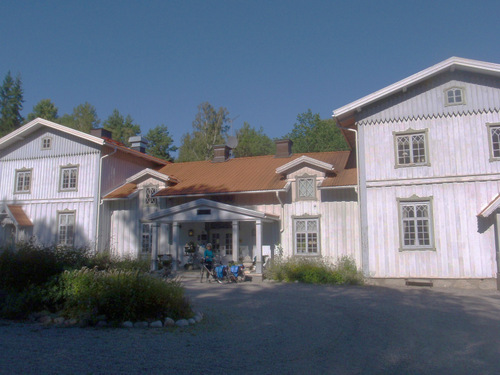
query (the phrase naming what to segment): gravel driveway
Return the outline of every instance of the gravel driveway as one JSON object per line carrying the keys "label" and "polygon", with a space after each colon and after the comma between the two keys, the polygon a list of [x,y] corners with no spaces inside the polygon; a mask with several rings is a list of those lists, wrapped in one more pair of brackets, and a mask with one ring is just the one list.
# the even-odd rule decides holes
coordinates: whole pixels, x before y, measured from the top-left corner
{"label": "gravel driveway", "polygon": [[0,373],[5,374],[295,374],[500,374],[500,293],[493,291],[476,291],[427,288],[337,287],[296,284],[248,283],[234,285],[200,284],[196,279],[185,280],[186,290],[196,308],[204,312],[205,319],[196,326],[172,329],[113,329],[47,328],[34,324],[0,322]]}

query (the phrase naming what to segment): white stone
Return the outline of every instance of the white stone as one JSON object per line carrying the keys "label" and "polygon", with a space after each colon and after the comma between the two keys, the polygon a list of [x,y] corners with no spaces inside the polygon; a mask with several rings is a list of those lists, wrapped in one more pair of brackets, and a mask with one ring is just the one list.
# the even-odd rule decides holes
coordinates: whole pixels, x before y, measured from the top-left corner
{"label": "white stone", "polygon": [[175,321],[174,320],[170,318],[166,318],[164,322],[164,326],[166,327],[169,326],[173,326],[175,325]]}
{"label": "white stone", "polygon": [[191,318],[189,319],[188,320],[189,324],[192,325],[196,324],[196,323],[195,319]]}
{"label": "white stone", "polygon": [[202,318],[202,316],[198,314],[196,314],[193,318],[197,323],[201,322]]}
{"label": "white stone", "polygon": [[133,328],[134,326],[134,324],[130,321],[126,321],[121,323],[121,327],[126,328]]}
{"label": "white stone", "polygon": [[180,319],[175,322],[176,326],[181,327],[188,326],[189,324],[188,320],[184,319]]}
{"label": "white stone", "polygon": [[149,325],[149,327],[154,328],[162,328],[163,326],[162,322],[158,320],[158,321],[151,322]]}
{"label": "white stone", "polygon": [[64,317],[58,317],[53,320],[54,324],[61,325],[63,324],[65,320]]}

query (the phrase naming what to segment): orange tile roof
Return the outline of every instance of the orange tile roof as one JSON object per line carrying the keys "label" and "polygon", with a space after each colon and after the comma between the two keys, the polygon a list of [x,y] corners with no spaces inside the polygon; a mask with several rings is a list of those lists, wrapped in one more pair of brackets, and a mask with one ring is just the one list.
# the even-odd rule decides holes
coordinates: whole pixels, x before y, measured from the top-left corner
{"label": "orange tile roof", "polygon": [[118,149],[122,151],[141,158],[144,159],[148,160],[161,165],[165,165],[170,163],[172,162],[152,156],[133,149],[125,146],[124,144],[118,141],[106,137],[102,137],[103,140],[110,146],[114,148],[116,147]]}
{"label": "orange tile roof", "polygon": [[8,208],[13,217],[19,226],[33,226],[33,224],[24,211],[23,212],[22,206],[18,205],[7,205]]}
{"label": "orange tile roof", "polygon": [[110,193],[105,196],[104,199],[106,199],[127,198],[129,196],[137,190],[137,185],[133,183],[127,183],[123,185],[114,190]]}
{"label": "orange tile roof", "polygon": [[273,155],[229,159],[224,162],[200,161],[168,164],[158,171],[177,179],[179,183],[162,190],[155,195],[160,196],[201,195],[224,193],[271,191],[283,189],[287,182],[284,177],[276,173],[276,168],[304,155],[334,165],[334,171],[322,182],[322,187],[347,186],[356,185],[356,168],[345,169],[348,162],[351,151],[338,151],[334,152],[324,152],[301,154],[295,154],[287,158],[277,158]]}

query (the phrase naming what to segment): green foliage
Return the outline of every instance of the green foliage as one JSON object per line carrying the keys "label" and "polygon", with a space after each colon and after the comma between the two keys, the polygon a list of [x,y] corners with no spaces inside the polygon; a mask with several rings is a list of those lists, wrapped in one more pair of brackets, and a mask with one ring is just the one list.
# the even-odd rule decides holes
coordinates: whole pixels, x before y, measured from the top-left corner
{"label": "green foliage", "polygon": [[321,120],[319,114],[313,114],[309,108],[308,111],[297,116],[297,121],[294,125],[292,132],[284,137],[293,140],[293,153],[304,153],[343,150],[349,150],[348,146],[344,138],[333,119]]}
{"label": "green foliage", "polygon": [[5,135],[20,127],[23,122],[23,118],[21,114],[23,107],[23,93],[19,74],[14,80],[9,70],[5,78],[1,87],[0,85],[0,137]]}
{"label": "green foliage", "polygon": [[169,154],[176,151],[177,147],[173,145],[173,140],[169,133],[167,126],[163,125],[157,125],[156,127],[149,130],[145,137],[147,139],[148,143],[146,150],[147,153],[153,156],[169,161],[173,161],[173,157]]}
{"label": "green foliage", "polygon": [[136,271],[113,270],[109,271],[99,271],[95,269],[84,268],[77,271],[66,271],[61,278],[61,286],[65,301],[65,313],[69,316],[77,318],[94,315],[105,315],[110,321],[121,321],[130,320],[134,321],[163,319],[167,317],[175,318],[192,316],[191,309],[179,281],[169,281]]}
{"label": "green foliage", "polygon": [[238,140],[238,144],[234,151],[235,157],[256,156],[273,154],[275,151],[275,144],[268,136],[264,134],[262,126],[257,130],[251,126],[246,122],[244,122],[243,127],[237,131],[236,135]]}
{"label": "green foliage", "polygon": [[229,113],[226,108],[220,107],[217,111],[209,102],[203,102],[198,107],[198,112],[195,119],[192,124],[193,128],[193,132],[184,135],[182,139],[182,144],[179,150],[178,162],[204,160],[212,160],[214,153],[213,146],[225,143],[225,136],[229,128]]}
{"label": "green foliage", "polygon": [[104,121],[103,125],[104,129],[111,131],[113,139],[122,143],[126,145],[126,146],[130,146],[129,139],[131,137],[140,134],[141,130],[139,125],[134,123],[134,121],[130,115],[128,115],[124,118],[117,109],[114,109],[112,114]]}
{"label": "green foliage", "polygon": [[97,115],[97,112],[94,106],[93,106],[87,102],[79,105],[74,108],[72,114],[65,114],[57,120],[61,124],[86,133],[90,133],[91,129],[99,127],[100,121]]}
{"label": "green foliage", "polygon": [[357,285],[363,284],[363,277],[360,271],[357,270],[354,260],[348,257],[343,257],[335,264],[331,264],[322,259],[312,259],[300,257],[296,257],[285,260],[279,258],[275,259],[265,271],[265,277],[274,280],[292,282],[297,281],[306,283],[321,284],[331,284],[338,285],[342,284]]}
{"label": "green foliage", "polygon": [[58,109],[53,102],[49,99],[42,99],[33,107],[33,111],[27,115],[26,123],[31,121],[39,117],[51,121],[55,121],[58,117]]}

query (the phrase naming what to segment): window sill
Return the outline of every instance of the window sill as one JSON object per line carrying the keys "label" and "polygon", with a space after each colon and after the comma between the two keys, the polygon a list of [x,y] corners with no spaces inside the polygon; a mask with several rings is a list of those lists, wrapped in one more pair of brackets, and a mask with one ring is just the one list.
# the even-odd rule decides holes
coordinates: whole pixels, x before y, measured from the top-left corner
{"label": "window sill", "polygon": [[396,169],[412,167],[429,167],[432,165],[429,163],[413,163],[409,164],[396,164],[395,167]]}
{"label": "window sill", "polygon": [[431,251],[435,252],[436,250],[436,248],[434,247],[418,247],[414,248],[399,248],[399,252],[405,252],[422,251]]}

